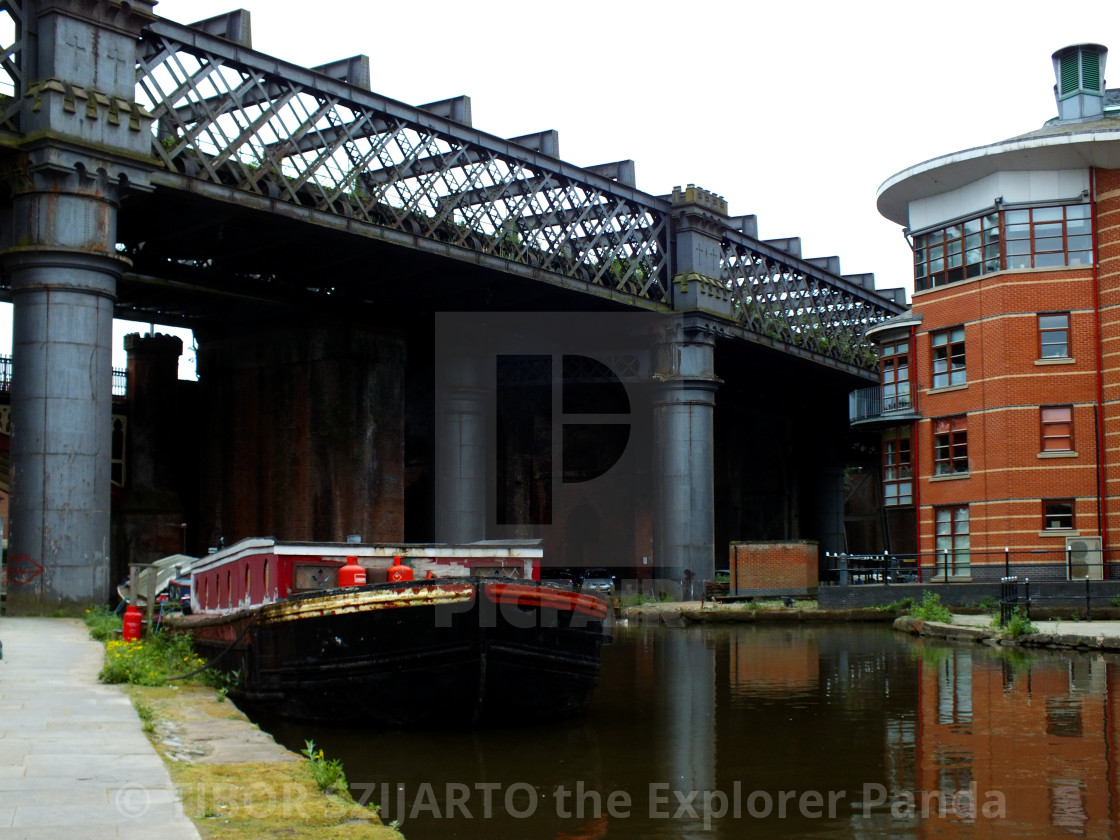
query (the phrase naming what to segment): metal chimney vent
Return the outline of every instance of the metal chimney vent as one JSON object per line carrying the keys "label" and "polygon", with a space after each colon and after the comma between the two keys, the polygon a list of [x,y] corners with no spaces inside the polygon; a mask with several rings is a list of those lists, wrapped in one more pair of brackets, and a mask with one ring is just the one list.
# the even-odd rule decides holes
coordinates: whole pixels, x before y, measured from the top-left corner
{"label": "metal chimney vent", "polygon": [[1081,44],[1065,47],[1052,55],[1056,80],[1055,93],[1060,120],[1074,120],[1100,117],[1103,113],[1103,102],[1105,90],[1104,72],[1108,48],[1097,44]]}

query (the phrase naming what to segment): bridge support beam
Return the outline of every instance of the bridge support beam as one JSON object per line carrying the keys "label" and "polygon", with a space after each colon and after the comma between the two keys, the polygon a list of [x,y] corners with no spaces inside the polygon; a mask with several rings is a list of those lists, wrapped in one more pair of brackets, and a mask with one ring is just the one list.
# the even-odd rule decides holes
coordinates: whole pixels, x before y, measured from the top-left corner
{"label": "bridge support beam", "polygon": [[106,601],[109,595],[109,571],[112,370],[111,363],[112,320],[117,281],[125,263],[116,252],[118,206],[127,189],[146,189],[152,167],[151,115],[135,101],[135,69],[140,31],[153,16],[151,0],[112,4],[88,0],[24,0],[20,21],[25,47],[19,55],[19,141],[5,171],[13,198],[0,221],[3,239],[0,265],[9,277],[14,305],[9,573],[12,611],[64,604]]}
{"label": "bridge support beam", "polygon": [[654,399],[655,515],[656,522],[654,552],[657,577],[682,581],[682,596],[686,599],[703,596],[703,582],[714,579],[715,560],[714,549],[714,395],[721,381],[714,375],[714,340],[708,335],[688,330],[680,320],[673,320],[660,337],[657,368],[654,375],[660,386]]}
{"label": "bridge support beam", "polygon": [[489,416],[494,397],[492,387],[485,381],[481,360],[467,355],[461,355],[447,360],[437,387],[437,430],[435,460],[435,541],[454,544],[477,541],[487,538],[486,529],[490,482],[487,471],[488,455],[487,442],[491,440]]}
{"label": "bridge support beam", "polygon": [[[2,259],[10,279],[13,303],[13,340],[10,540],[9,545],[12,609],[19,609],[18,601],[30,601],[29,607],[70,602],[100,602],[108,599],[112,384],[112,323],[116,283],[124,264],[112,254],[112,240],[105,241],[105,232],[115,230],[116,207],[111,190],[100,190],[86,182],[87,195],[48,189],[25,193],[16,197],[13,214],[20,240],[39,243],[6,249]],[[69,241],[71,234],[100,231],[101,243]],[[41,219],[47,230],[28,231]]]}

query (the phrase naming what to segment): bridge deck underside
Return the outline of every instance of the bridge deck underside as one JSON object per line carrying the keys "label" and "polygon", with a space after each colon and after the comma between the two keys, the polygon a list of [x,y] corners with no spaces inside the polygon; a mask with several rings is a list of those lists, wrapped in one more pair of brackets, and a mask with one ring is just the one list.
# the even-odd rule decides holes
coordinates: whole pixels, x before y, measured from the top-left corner
{"label": "bridge deck underside", "polygon": [[[276,59],[200,30],[156,18],[144,27],[137,56],[133,128],[151,133],[154,194],[129,196],[121,210],[119,240],[134,266],[119,285],[118,316],[190,325],[251,310],[285,309],[357,312],[407,306],[413,311],[496,310],[693,310],[671,289],[677,275],[683,291],[693,277],[718,304],[712,316],[723,334],[787,348],[791,353],[849,372],[857,368],[873,377],[878,361],[862,339],[864,328],[902,311],[897,302],[746,235],[724,219],[717,267],[690,251],[676,253],[682,214],[698,212],[601,175],[425,110],[390,100],[331,76]],[[17,95],[0,101],[0,129],[15,146],[20,128]],[[26,88],[17,66],[1,67],[17,94]],[[14,16],[18,36],[20,5],[0,2],[0,12]],[[70,80],[58,83],[74,94],[85,88]]]}
{"label": "bridge deck underside", "polygon": [[[382,319],[388,309],[424,312],[486,309],[516,311],[634,308],[635,299],[618,300],[607,290],[588,295],[585,284],[526,267],[521,274],[495,268],[491,259],[459,249],[430,247],[407,236],[377,236],[378,231],[353,231],[331,224],[330,218],[302,218],[253,206],[230,191],[227,201],[161,187],[151,194],[130,196],[122,206],[119,238],[132,265],[118,285],[118,317],[197,327],[208,322],[242,318],[249,314],[313,312]],[[645,300],[642,308],[665,309],[664,305]]]}

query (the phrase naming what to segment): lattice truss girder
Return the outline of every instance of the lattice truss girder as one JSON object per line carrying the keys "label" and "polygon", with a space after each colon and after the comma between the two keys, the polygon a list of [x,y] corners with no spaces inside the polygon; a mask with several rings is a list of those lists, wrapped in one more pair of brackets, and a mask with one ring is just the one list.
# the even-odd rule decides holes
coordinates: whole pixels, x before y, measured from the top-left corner
{"label": "lattice truss girder", "polygon": [[735,314],[746,327],[762,335],[868,369],[875,369],[878,359],[863,337],[865,328],[899,314],[885,302],[877,303],[875,294],[838,283],[753,248],[749,244],[725,239],[722,246],[721,263],[721,283],[732,293]]}
{"label": "lattice truss girder", "polygon": [[19,131],[18,118],[22,94],[25,89],[22,57],[24,32],[23,19],[23,3],[19,0],[0,0],[0,130]]}
{"label": "lattice truss girder", "polygon": [[575,167],[551,167],[532,155],[521,158],[502,141],[489,143],[483,135],[405,108],[379,109],[379,100],[307,72],[280,74],[278,63],[162,20],[146,36],[148,49],[138,68],[137,100],[156,116],[154,150],[169,169],[216,183],[545,269],[626,294],[658,301],[665,299],[668,273],[668,214],[635,192],[615,191],[609,183],[580,177]]}

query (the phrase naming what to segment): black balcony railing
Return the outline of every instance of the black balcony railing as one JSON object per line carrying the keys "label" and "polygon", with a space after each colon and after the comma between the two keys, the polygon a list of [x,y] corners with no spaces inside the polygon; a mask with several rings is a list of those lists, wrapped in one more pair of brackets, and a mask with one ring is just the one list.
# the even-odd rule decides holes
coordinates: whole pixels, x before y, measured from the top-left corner
{"label": "black balcony railing", "polygon": [[910,393],[897,394],[893,393],[885,394],[883,387],[871,387],[849,393],[849,416],[850,422],[855,422],[883,417],[888,417],[893,414],[906,414],[913,411],[913,405]]}
{"label": "black balcony railing", "polygon": [[916,554],[889,553],[877,554],[826,553],[820,569],[821,583],[845,585],[906,583],[998,583],[1002,578],[1014,576],[1039,582],[1120,581],[1120,549],[1102,549],[1091,536],[1049,549],[1027,548],[978,549],[969,547]]}
{"label": "black balcony railing", "polygon": [[[112,375],[112,394],[114,398],[121,399],[127,396],[127,374],[126,369],[118,368],[113,368]],[[11,391],[12,373],[12,356],[0,355],[0,393],[7,393]]]}

